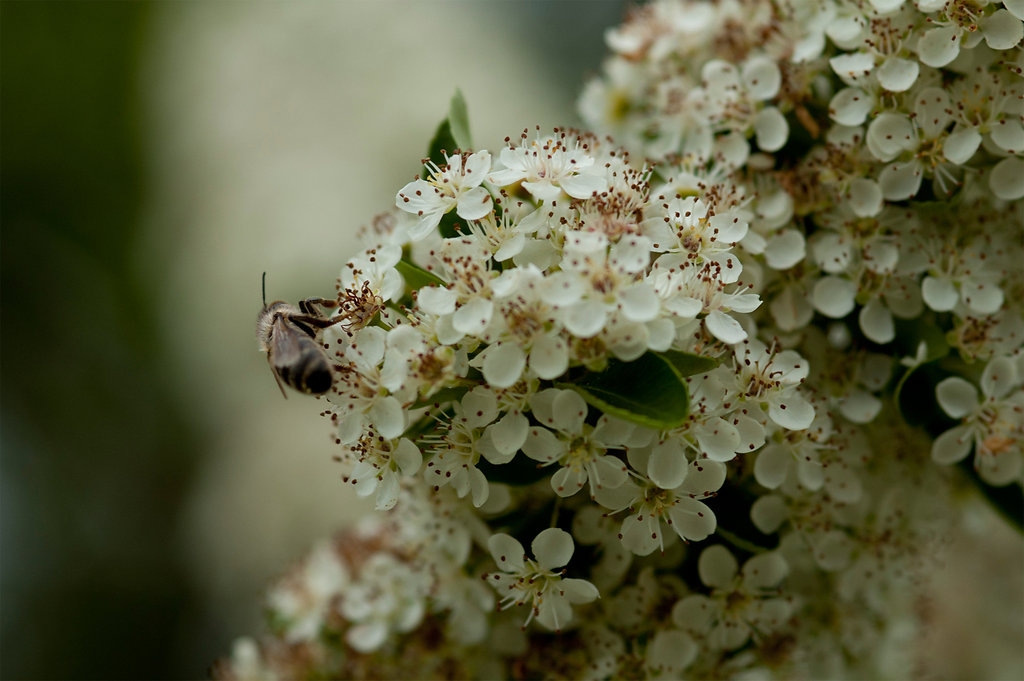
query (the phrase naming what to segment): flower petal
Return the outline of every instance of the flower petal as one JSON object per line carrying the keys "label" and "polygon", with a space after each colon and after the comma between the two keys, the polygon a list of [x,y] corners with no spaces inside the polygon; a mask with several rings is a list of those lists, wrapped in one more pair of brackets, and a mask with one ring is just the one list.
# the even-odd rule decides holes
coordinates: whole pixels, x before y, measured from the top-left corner
{"label": "flower petal", "polygon": [[686,541],[701,541],[714,533],[717,523],[715,515],[709,507],[700,501],[686,497],[679,497],[673,506],[669,509],[668,514],[672,522],[671,526],[678,536]]}
{"label": "flower petal", "polygon": [[489,347],[483,362],[482,371],[485,379],[492,387],[501,388],[507,388],[518,382],[526,365],[526,356],[521,347],[510,342],[500,342]]}
{"label": "flower petal", "polygon": [[499,533],[491,536],[487,542],[489,551],[495,562],[502,571],[513,573],[521,572],[525,565],[525,552],[521,544],[511,536],[503,533]]}
{"label": "flower petal", "polygon": [[879,299],[875,298],[868,302],[859,312],[859,324],[866,337],[875,343],[884,344],[892,341],[895,337],[895,327],[892,314],[887,306]]}
{"label": "flower petal", "polygon": [[529,366],[540,379],[551,380],[560,377],[568,369],[569,357],[568,346],[558,333],[550,333],[539,337],[534,341],[529,354]]}
{"label": "flower petal", "polygon": [[816,309],[823,314],[832,318],[842,318],[851,312],[855,306],[856,285],[850,280],[834,276],[825,276],[818,280],[814,285],[811,298]]}
{"label": "flower petal", "polygon": [[764,255],[768,266],[775,270],[784,270],[792,267],[804,259],[805,255],[805,241],[803,235],[795,229],[784,229],[771,237],[765,246]]}
{"label": "flower petal", "polygon": [[492,198],[488,191],[482,187],[476,187],[459,195],[456,210],[458,216],[467,220],[479,220],[491,212],[493,203]]}
{"label": "flower petal", "polygon": [[416,302],[418,307],[426,313],[439,316],[454,313],[457,299],[456,293],[448,289],[435,286],[427,286],[419,289],[416,293]]}
{"label": "flower petal", "polygon": [[945,379],[936,386],[936,397],[943,410],[952,418],[962,418],[978,407],[978,392],[974,385],[959,376],[954,376]]}
{"label": "flower petal", "polygon": [[533,427],[529,431],[521,449],[530,458],[545,463],[555,461],[565,454],[567,446],[548,429],[541,427]]}
{"label": "flower petal", "polygon": [[915,59],[907,59],[890,56],[878,68],[875,73],[881,86],[891,92],[903,92],[909,89],[917,79],[919,72],[919,62]]}
{"label": "flower petal", "polygon": [[981,385],[982,393],[988,398],[1000,399],[1006,396],[1009,392],[1018,382],[1017,370],[1014,361],[1008,357],[999,357],[991,360],[987,365],[981,378]]}
{"label": "flower petal", "polygon": [[945,278],[940,278],[929,275],[923,279],[921,287],[922,291],[922,297],[926,305],[933,310],[940,312],[952,310],[960,298],[952,280]]}
{"label": "flower petal", "polygon": [[410,476],[415,474],[419,469],[422,463],[422,454],[418,447],[407,438],[401,438],[398,443],[391,456],[398,466],[403,475]]}
{"label": "flower petal", "polygon": [[775,107],[765,107],[754,117],[753,124],[758,146],[761,150],[768,152],[776,152],[786,144],[789,132],[788,124],[782,113]]}
{"label": "flower petal", "polygon": [[492,432],[493,445],[501,454],[510,454],[519,450],[526,440],[529,430],[529,422],[526,416],[518,412],[509,412],[487,429]]}
{"label": "flower petal", "polygon": [[967,456],[973,444],[973,439],[967,426],[961,425],[942,433],[933,443],[931,454],[932,459],[937,463],[947,465],[955,463]]}
{"label": "flower petal", "polygon": [[698,654],[698,646],[688,634],[679,630],[670,629],[658,631],[648,645],[645,655],[645,662],[647,667],[671,678],[676,678],[680,672],[692,663]]}
{"label": "flower petal", "polygon": [[1012,156],[1002,160],[994,166],[989,176],[989,187],[998,198],[1009,201],[1024,198],[1024,161],[1018,157]]}
{"label": "flower petal", "polygon": [[781,581],[785,578],[789,571],[789,567],[783,557],[775,551],[759,554],[747,560],[741,571],[745,585],[754,589],[766,589],[778,586]]}
{"label": "flower petal", "polygon": [[619,299],[622,305],[622,313],[628,320],[638,322],[647,322],[656,318],[660,309],[660,300],[652,287],[645,282],[638,282],[627,287],[620,292]]}
{"label": "flower petal", "polygon": [[769,416],[776,424],[790,430],[802,430],[808,428],[814,419],[815,411],[813,406],[803,397],[796,393],[784,391],[784,394],[773,394],[768,396]]}
{"label": "flower petal", "polygon": [[685,479],[689,469],[689,462],[683,449],[673,442],[668,442],[655,445],[647,464],[647,475],[657,486],[663,489],[673,489],[679,486]]}
{"label": "flower petal", "polygon": [[921,62],[929,67],[939,68],[948,64],[956,58],[960,50],[960,29],[955,26],[944,26],[927,30],[917,42],[917,50]]}
{"label": "flower petal", "polygon": [[739,323],[732,317],[719,310],[712,310],[708,314],[704,321],[706,329],[714,336],[723,342],[729,344],[733,344],[741,342],[747,338],[747,333]]}
{"label": "flower petal", "polygon": [[725,588],[731,585],[738,572],[739,566],[737,560],[726,547],[720,544],[716,544],[704,549],[698,558],[698,572],[701,580],[706,586],[714,588]]}
{"label": "flower petal", "polygon": [[467,335],[477,335],[484,331],[490,322],[493,312],[493,303],[488,299],[477,297],[471,299],[456,310],[452,318],[452,323],[455,330]]}
{"label": "flower petal", "polygon": [[556,395],[552,403],[552,415],[555,427],[568,434],[576,436],[582,433],[583,424],[587,414],[587,405],[581,395],[573,390],[557,390]]}
{"label": "flower petal", "polygon": [[404,412],[400,402],[392,396],[387,396],[376,401],[370,409],[368,415],[370,420],[381,436],[387,439],[393,439],[399,437],[405,429]]}
{"label": "flower petal", "polygon": [[549,528],[539,533],[531,544],[531,549],[540,567],[546,570],[562,567],[568,563],[574,553],[574,546],[571,534],[559,528]]}
{"label": "flower petal", "polygon": [[780,486],[786,480],[792,461],[792,456],[786,448],[780,445],[774,444],[766,447],[758,454],[754,464],[754,475],[758,483],[769,489],[774,489]]}
{"label": "flower petal", "polygon": [[597,599],[600,595],[599,591],[596,586],[587,580],[574,578],[564,578],[559,583],[559,587],[569,602],[575,604],[587,603]]}

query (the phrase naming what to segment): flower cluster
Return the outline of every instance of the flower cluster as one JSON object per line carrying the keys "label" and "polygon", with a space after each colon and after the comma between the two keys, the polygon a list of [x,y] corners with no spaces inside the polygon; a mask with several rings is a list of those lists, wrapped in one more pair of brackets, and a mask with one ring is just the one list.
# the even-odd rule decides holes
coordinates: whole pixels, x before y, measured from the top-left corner
{"label": "flower cluster", "polygon": [[338,281],[336,318],[320,337],[336,368],[323,412],[334,424],[346,480],[388,514],[333,549],[322,548],[274,591],[269,604],[289,652],[243,644],[223,676],[323,674],[382,677],[410,673],[393,659],[396,644],[418,676],[557,676],[575,678],[873,677],[900,668],[895,620],[913,622],[916,579],[938,529],[955,517],[948,464],[969,460],[978,486],[998,485],[1019,495],[1024,481],[1024,159],[1024,27],[1020,2],[788,0],[659,0],[636,10],[606,37],[613,54],[580,99],[581,115],[607,138],[571,130],[525,132],[493,153],[450,139],[367,232],[368,246],[346,264]]}

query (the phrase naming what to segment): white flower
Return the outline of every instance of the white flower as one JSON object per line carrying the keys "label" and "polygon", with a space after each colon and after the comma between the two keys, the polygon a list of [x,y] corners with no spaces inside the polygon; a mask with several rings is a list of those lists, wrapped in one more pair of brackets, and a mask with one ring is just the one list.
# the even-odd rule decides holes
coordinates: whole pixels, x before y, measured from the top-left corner
{"label": "white flower", "polygon": [[369,653],[379,648],[391,633],[397,632],[402,633],[411,631],[420,624],[426,611],[426,597],[429,587],[429,575],[413,569],[388,553],[380,552],[372,555],[362,564],[359,575],[343,592],[343,599],[339,607],[340,614],[353,625],[346,630],[345,639],[350,646],[361,653]]}
{"label": "white flower", "polygon": [[[687,541],[701,541],[714,532],[716,525],[715,514],[701,500],[714,494],[724,482],[726,473],[724,464],[708,460],[695,461],[688,464],[684,451],[680,450],[674,459],[653,456],[649,448],[630,448],[626,454],[640,484],[628,480],[616,489],[602,488],[595,490],[595,501],[614,512],[629,509],[619,532],[623,546],[637,555],[648,555],[656,549],[664,550],[667,538],[663,533],[663,523],[668,525],[675,536]],[[652,474],[665,484],[677,483],[675,487],[668,489],[661,487],[651,479]]]}
{"label": "white flower", "polygon": [[733,267],[727,267],[725,256],[735,244],[743,239],[748,230],[748,224],[739,211],[731,210],[715,214],[710,213],[708,204],[695,197],[672,199],[654,215],[645,220],[642,226],[645,235],[652,240],[651,250],[655,252],[682,253],[697,264],[712,260],[723,265],[723,283],[733,283],[738,279],[742,269],[737,258],[732,257]]}
{"label": "white flower", "polygon": [[442,388],[456,383],[459,378],[465,375],[468,366],[465,349],[438,345],[436,337],[432,337],[431,330],[426,324],[400,324],[387,332],[387,347],[380,373],[381,385],[405,403],[427,398]]}
{"label": "white flower", "polygon": [[740,398],[766,406],[769,418],[778,425],[789,430],[802,430],[810,426],[815,414],[814,407],[799,393],[799,386],[808,374],[808,363],[793,350],[771,351],[761,341],[751,340],[735,347],[735,364],[743,389]]}
{"label": "white flower", "polygon": [[627,475],[625,462],[605,453],[607,446],[614,443],[604,442],[602,437],[609,429],[607,416],[603,416],[596,428],[584,423],[588,407],[579,394],[572,390],[548,389],[535,394],[530,401],[534,416],[542,424],[554,430],[538,426],[530,429],[522,446],[523,454],[545,465],[558,464],[562,467],[551,477],[551,487],[559,497],[567,497],[573,495],[589,482],[592,495],[601,487],[617,487],[625,482]]}
{"label": "white flower", "polygon": [[831,452],[837,448],[836,440],[830,438],[831,428],[827,418],[822,418],[814,428],[791,434],[781,442],[769,444],[758,453],[753,472],[758,483],[770,489],[781,488],[791,478],[808,490],[826,492],[831,499],[844,503],[853,504],[862,498],[863,484],[855,471],[844,461]]}
{"label": "white flower", "polygon": [[491,423],[497,416],[497,402],[494,394],[481,387],[467,393],[461,401],[453,405],[454,412],[444,432],[427,435],[423,439],[431,455],[426,467],[426,481],[438,488],[450,485],[455,489],[460,498],[470,495],[473,505],[480,508],[487,500],[489,491],[487,478],[476,466],[482,455],[494,464],[508,463],[514,453],[506,455],[493,448],[480,446],[483,427]]}
{"label": "white flower", "polygon": [[603,233],[574,231],[565,235],[564,257],[561,264],[562,269],[545,278],[541,295],[545,302],[555,308],[557,322],[573,335],[582,338],[591,338],[602,332],[610,318],[618,312],[626,321],[642,324],[654,320],[660,312],[657,296],[651,284],[640,278],[650,259],[650,241],[644,236],[629,235],[609,246],[607,237]]}
{"label": "white flower", "polygon": [[697,644],[689,634],[678,629],[663,629],[656,632],[648,644],[645,655],[645,662],[653,678],[680,678],[680,673],[698,657],[699,648]]}
{"label": "white flower", "polygon": [[745,290],[727,291],[721,279],[722,267],[717,263],[711,262],[699,267],[690,266],[680,254],[665,254],[658,258],[653,267],[650,279],[655,291],[662,300],[662,306],[669,312],[681,318],[694,318],[703,313],[702,323],[711,335],[728,344],[742,342],[748,334],[730,312],[750,313],[760,305],[760,297]]}
{"label": "white flower", "polygon": [[1024,392],[1021,388],[1022,381],[1014,361],[1007,357],[998,357],[988,363],[981,378],[982,397],[980,401],[976,387],[960,377],[950,377],[937,384],[936,395],[940,406],[950,416],[961,420],[961,424],[940,435],[933,444],[931,453],[934,460],[941,464],[951,464],[960,461],[974,448],[975,452],[974,464],[982,478],[993,484],[1005,484],[1020,476],[1022,465],[1022,446],[1024,442]]}
{"label": "white flower", "polygon": [[397,244],[367,249],[347,262],[339,277],[339,314],[346,317],[347,321],[341,324],[348,330],[358,329],[368,325],[384,307],[386,302],[397,302],[403,294],[405,287],[401,276],[394,267],[401,260],[402,250]]}
{"label": "white flower", "polygon": [[699,635],[713,648],[721,650],[736,650],[752,636],[762,637],[778,630],[788,621],[793,609],[789,600],[778,596],[778,586],[788,573],[788,566],[783,558],[776,552],[758,554],[747,561],[740,572],[736,558],[722,545],[713,545],[703,550],[698,561],[698,570],[702,582],[712,590],[710,596],[696,594],[684,597],[672,609],[672,622],[681,629]]}
{"label": "white flower", "polygon": [[383,437],[390,440],[399,437],[405,428],[405,415],[400,402],[383,387],[380,369],[386,346],[386,332],[378,327],[364,327],[353,334],[351,343],[345,351],[345,358],[349,360],[349,365],[343,368],[327,398],[335,407],[333,417],[338,426],[338,438],[342,444],[349,444],[359,439],[370,425]]}
{"label": "white flower", "polygon": [[502,609],[515,605],[530,605],[526,624],[535,619],[545,628],[558,632],[563,630],[572,620],[572,605],[591,602],[600,596],[595,586],[587,580],[561,577],[565,571],[563,567],[569,562],[574,551],[573,539],[569,533],[557,528],[550,528],[539,533],[531,544],[534,559],[528,559],[522,546],[517,540],[506,534],[494,534],[487,542],[492,557],[502,573],[487,573],[483,578],[500,594]]}
{"label": "white flower", "polygon": [[489,615],[494,609],[494,593],[483,584],[480,579],[465,575],[461,569],[453,569],[449,572],[439,575],[431,597],[434,612],[445,612],[446,634],[461,645],[472,645],[481,643],[489,633]]}
{"label": "white flower", "polygon": [[607,188],[607,182],[601,173],[593,170],[595,159],[581,145],[580,140],[572,141],[563,133],[556,136],[541,137],[528,142],[524,139],[519,146],[510,146],[503,149],[499,155],[500,166],[490,173],[488,180],[496,185],[503,187],[519,182],[535,198],[545,201],[553,201],[561,197],[563,192],[572,198],[585,199]]}
{"label": "white flower", "polygon": [[925,245],[925,251],[929,257],[929,268],[921,283],[922,301],[931,309],[941,312],[965,308],[976,315],[990,315],[998,312],[1003,305],[1004,294],[999,282],[1003,276],[988,265],[990,247],[984,234],[977,234],[970,242],[953,247],[940,238],[930,239]]}
{"label": "white flower", "polygon": [[449,157],[445,154],[446,164],[443,169],[428,163],[429,180],[420,179],[409,183],[397,193],[395,203],[397,208],[420,217],[419,221],[410,231],[410,237],[414,242],[422,239],[436,229],[442,217],[454,207],[458,216],[466,220],[480,220],[492,211],[492,198],[487,189],[481,186],[491,168],[491,158],[489,152],[484,150],[468,155],[457,154]]}
{"label": "white flower", "polygon": [[287,577],[269,592],[266,605],[273,611],[275,617],[286,622],[285,638],[290,642],[315,640],[318,636],[325,617],[334,598],[338,597],[350,582],[348,571],[334,547],[328,542],[320,542],[304,561],[298,572]]}
{"label": "white flower", "polygon": [[481,369],[487,382],[494,387],[504,388],[516,384],[527,366],[540,378],[548,380],[560,377],[569,367],[569,348],[558,320],[558,313],[544,298],[543,293],[546,287],[544,277],[536,267],[528,265],[506,270],[491,283],[497,313],[484,338],[490,344],[474,360],[473,365]]}
{"label": "white flower", "polygon": [[414,476],[422,464],[422,453],[409,439],[403,437],[396,441],[387,440],[371,429],[355,444],[348,447],[356,462],[351,471],[346,477],[354,486],[358,496],[363,497],[376,493],[376,510],[388,510],[394,507],[398,500],[401,476]]}

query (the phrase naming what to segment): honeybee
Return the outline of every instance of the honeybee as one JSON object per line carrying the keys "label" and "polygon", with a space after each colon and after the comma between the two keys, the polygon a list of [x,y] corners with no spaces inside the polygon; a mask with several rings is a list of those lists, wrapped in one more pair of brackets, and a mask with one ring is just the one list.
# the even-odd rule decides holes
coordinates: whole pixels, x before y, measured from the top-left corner
{"label": "honeybee", "polygon": [[318,308],[330,309],[337,306],[337,301],[320,298],[309,298],[298,303],[298,308],[283,301],[266,304],[264,272],[263,283],[263,306],[257,321],[257,338],[262,350],[267,353],[268,362],[283,395],[287,397],[283,383],[303,393],[318,395],[328,392],[333,385],[333,375],[330,361],[317,337],[318,331],[346,320],[344,315],[326,319]]}

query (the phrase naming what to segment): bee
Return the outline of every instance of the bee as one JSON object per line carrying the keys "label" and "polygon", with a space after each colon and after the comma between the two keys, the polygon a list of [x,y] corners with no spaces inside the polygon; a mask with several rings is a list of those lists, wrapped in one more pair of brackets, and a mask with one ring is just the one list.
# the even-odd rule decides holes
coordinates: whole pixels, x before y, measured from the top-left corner
{"label": "bee", "polygon": [[268,362],[283,395],[287,397],[283,383],[306,394],[320,395],[329,391],[333,384],[333,376],[331,364],[321,344],[317,339],[318,331],[344,321],[346,317],[342,315],[327,319],[318,308],[330,309],[337,306],[337,301],[320,298],[309,298],[298,303],[298,308],[283,301],[266,303],[264,272],[263,281],[263,307],[257,320],[257,338],[262,350],[267,353]]}

